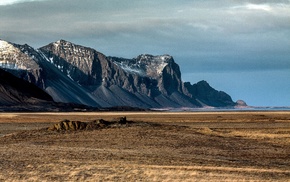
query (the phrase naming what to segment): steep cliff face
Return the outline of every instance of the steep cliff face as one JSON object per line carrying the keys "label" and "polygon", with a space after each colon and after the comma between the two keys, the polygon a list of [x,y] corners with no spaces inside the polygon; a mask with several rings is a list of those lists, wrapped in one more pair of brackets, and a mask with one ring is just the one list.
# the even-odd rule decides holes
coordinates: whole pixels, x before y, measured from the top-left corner
{"label": "steep cliff face", "polygon": [[142,94],[150,98],[153,102],[158,103],[153,107],[196,107],[201,105],[183,94],[182,90],[182,86],[181,75],[179,67],[174,61],[172,57],[168,55],[155,56],[146,54],[144,54],[132,59],[128,59],[112,57],[108,57],[108,59],[121,68],[126,71],[129,76],[126,83],[123,88],[126,89],[128,88],[136,94]]}
{"label": "steep cliff face", "polygon": [[205,82],[201,82],[197,84],[183,83],[181,79],[181,73],[179,67],[171,56],[167,55],[156,56],[145,54],[132,59],[128,59],[113,57],[107,57],[101,53],[93,49],[61,40],[35,50],[27,45],[20,45],[4,42],[0,44],[0,66],[17,76],[37,85],[51,95],[55,101],[62,102],[69,102],[101,107],[120,106],[129,106],[146,108],[159,107],[179,107],[224,106],[232,106],[236,105],[226,93],[216,91]]}
{"label": "steep cliff face", "polygon": [[81,85],[97,85],[101,83],[102,73],[102,65],[103,59],[105,59],[104,55],[92,49],[77,45],[71,43],[63,40],[61,40],[54,43],[52,43],[39,49],[48,59],[48,61],[56,67],[63,73],[73,80],[77,82]]}
{"label": "steep cliff face", "polygon": [[171,95],[175,91],[181,92],[182,88],[181,75],[178,65],[174,61],[172,57],[168,55],[156,56],[150,55],[141,55],[136,58],[130,59],[126,59],[114,57],[109,57],[108,59],[125,71],[130,78],[124,79],[129,81],[125,84],[124,83],[124,88],[131,90],[134,92],[138,91],[140,93],[146,94],[147,96],[152,97],[162,94],[167,96]]}
{"label": "steep cliff face", "polygon": [[237,104],[235,103],[234,103],[229,95],[222,91],[218,91],[214,89],[205,81],[201,81],[197,83],[192,85],[188,82],[185,82],[184,85],[184,90],[185,94],[189,96],[191,98],[196,100],[203,106],[225,107],[230,106],[234,106]]}

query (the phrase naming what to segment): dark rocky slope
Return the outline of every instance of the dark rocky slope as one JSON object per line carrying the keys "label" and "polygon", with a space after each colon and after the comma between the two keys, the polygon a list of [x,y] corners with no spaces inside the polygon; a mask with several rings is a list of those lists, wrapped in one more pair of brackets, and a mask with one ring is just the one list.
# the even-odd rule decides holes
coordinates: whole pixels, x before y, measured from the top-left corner
{"label": "dark rocky slope", "polygon": [[184,85],[184,93],[191,98],[196,100],[203,106],[223,107],[235,106],[238,103],[234,103],[231,98],[228,94],[222,91],[218,91],[213,88],[205,81],[201,81],[197,83],[192,85],[188,82],[185,82]]}
{"label": "dark rocky slope", "polygon": [[0,69],[0,104],[1,106],[24,105],[39,104],[51,101],[52,102],[53,100],[51,96],[33,84],[18,78],[2,69]]}

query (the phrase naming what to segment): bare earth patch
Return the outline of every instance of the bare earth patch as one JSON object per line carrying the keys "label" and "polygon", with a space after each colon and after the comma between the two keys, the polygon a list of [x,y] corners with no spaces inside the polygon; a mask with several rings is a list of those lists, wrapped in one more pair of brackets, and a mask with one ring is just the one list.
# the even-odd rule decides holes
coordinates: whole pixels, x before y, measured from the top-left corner
{"label": "bare earth patch", "polygon": [[[184,113],[148,112],[137,113],[131,112],[117,112],[113,113],[26,113],[0,114],[0,181],[290,181],[290,112],[240,112]],[[101,119],[110,120],[124,116],[133,123],[122,125],[117,125],[113,127],[97,128],[93,130],[71,131],[53,131],[47,130],[50,126],[64,120],[88,122]]]}

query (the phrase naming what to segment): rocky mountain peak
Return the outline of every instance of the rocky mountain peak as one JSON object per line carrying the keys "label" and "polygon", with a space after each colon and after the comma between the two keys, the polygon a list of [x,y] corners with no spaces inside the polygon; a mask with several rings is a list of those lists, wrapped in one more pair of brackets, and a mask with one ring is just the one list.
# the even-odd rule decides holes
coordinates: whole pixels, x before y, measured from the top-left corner
{"label": "rocky mountain peak", "polygon": [[75,81],[82,85],[100,84],[102,79],[102,75],[100,61],[105,59],[105,56],[93,49],[79,45],[63,40],[59,40],[59,41],[52,43],[38,49],[47,57],[47,61],[54,65],[56,67],[62,72],[70,78]]}
{"label": "rocky mountain peak", "polygon": [[90,48],[75,44],[71,42],[64,40],[63,41],[62,39],[55,42],[49,44],[39,49],[44,50],[51,50],[55,53],[57,53],[64,57],[68,56],[71,54],[79,56],[83,56],[87,53],[96,51]]}
{"label": "rocky mountain peak", "polygon": [[70,42],[62,39],[61,39],[57,41],[52,44],[61,45],[72,44],[74,44]]}
{"label": "rocky mountain peak", "polygon": [[54,44],[56,46],[66,46],[75,45],[75,44],[69,41],[68,41],[61,39],[59,40],[58,40],[49,44],[50,46],[50,44]]}
{"label": "rocky mountain peak", "polygon": [[8,52],[14,49],[13,45],[10,43],[6,41],[0,39],[0,51],[5,52],[3,51]]}
{"label": "rocky mountain peak", "polygon": [[79,45],[73,43],[62,39],[60,40],[59,40],[55,42],[51,43],[46,46],[43,47],[43,48],[48,46],[49,47],[53,47],[55,50],[60,51],[66,51],[70,53],[83,53],[87,51],[94,51],[94,50],[88,47],[86,47]]}
{"label": "rocky mountain peak", "polygon": [[34,60],[36,55],[31,52],[33,50],[35,53],[34,49],[26,44],[25,45],[21,45],[15,44],[1,40],[0,41],[0,67],[7,69],[18,70],[27,70],[33,68],[39,68],[37,64]]}
{"label": "rocky mountain peak", "polygon": [[168,55],[161,55],[155,56],[148,54],[142,54],[132,59],[128,59],[113,57],[108,57],[112,62],[119,66],[125,71],[132,74],[136,74],[145,77],[156,78],[160,77],[164,69],[168,64],[173,63],[174,63],[172,56]]}
{"label": "rocky mountain peak", "polygon": [[[17,60],[17,55],[21,53],[22,52],[11,43],[1,40],[0,41],[0,66],[4,68],[14,69],[18,69],[18,65],[16,64]],[[14,61],[9,61],[12,60]]]}
{"label": "rocky mountain peak", "polygon": [[146,72],[148,76],[156,77],[161,75],[161,74],[163,70],[169,63],[174,62],[172,56],[167,55],[163,55],[155,56],[147,54],[142,54],[136,58],[136,62],[140,63],[138,64],[143,64],[146,69]]}
{"label": "rocky mountain peak", "polygon": [[146,62],[150,61],[148,62],[164,63],[162,62],[170,63],[168,62],[173,61],[173,57],[169,55],[165,54],[166,55],[159,55],[155,56],[148,54],[142,54],[138,56],[136,56],[138,57],[134,59],[141,61]]}

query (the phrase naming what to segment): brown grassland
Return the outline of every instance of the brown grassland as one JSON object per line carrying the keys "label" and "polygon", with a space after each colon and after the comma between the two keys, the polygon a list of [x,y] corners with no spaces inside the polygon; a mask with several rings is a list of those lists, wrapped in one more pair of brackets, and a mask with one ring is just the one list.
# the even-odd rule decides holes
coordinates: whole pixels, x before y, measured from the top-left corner
{"label": "brown grassland", "polygon": [[[0,113],[0,181],[290,181],[290,112],[104,112],[84,113]],[[99,119],[111,120],[121,116],[126,116],[128,120],[136,122],[122,127],[106,128],[89,131],[48,131],[44,129],[64,119],[76,121],[89,121]]]}

